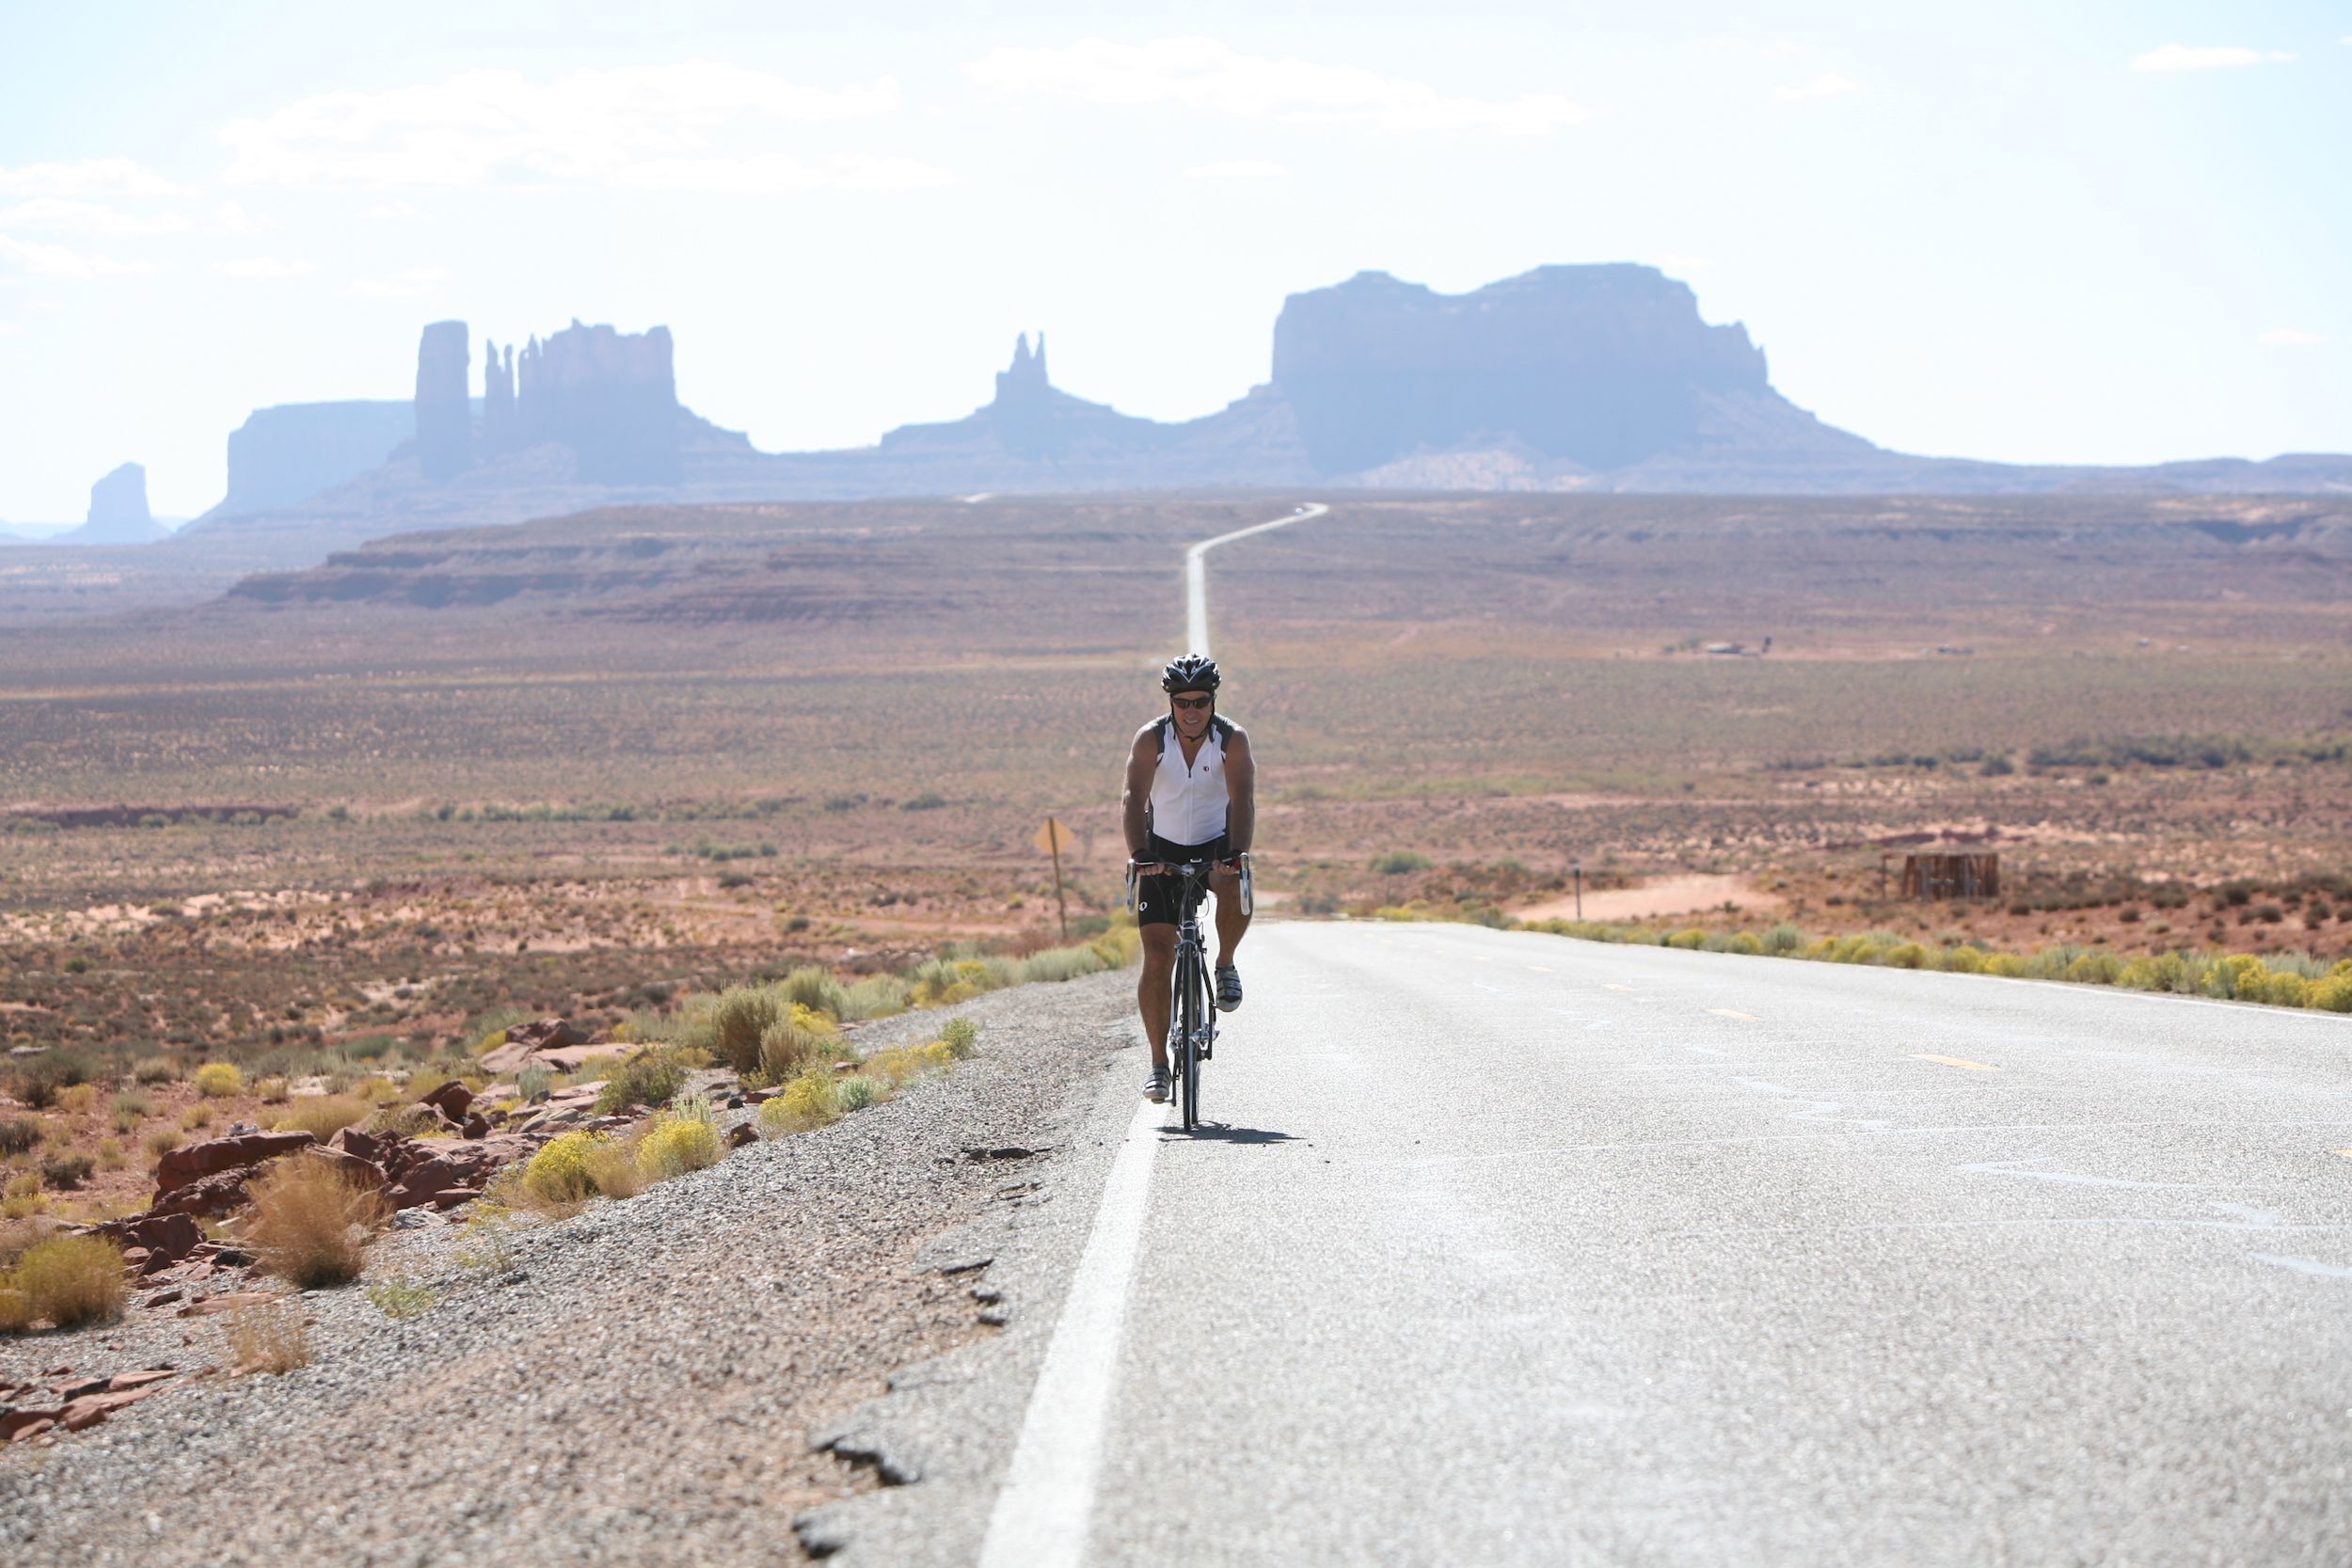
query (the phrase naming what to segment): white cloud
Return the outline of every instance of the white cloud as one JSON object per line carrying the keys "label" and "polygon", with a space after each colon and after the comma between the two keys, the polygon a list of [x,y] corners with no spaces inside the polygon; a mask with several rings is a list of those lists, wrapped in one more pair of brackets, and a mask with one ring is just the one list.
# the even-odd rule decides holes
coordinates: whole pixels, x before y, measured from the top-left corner
{"label": "white cloud", "polygon": [[223,235],[245,235],[263,232],[277,227],[266,219],[256,219],[236,202],[224,202],[215,206],[210,227],[213,233]]}
{"label": "white cloud", "polygon": [[377,298],[410,298],[423,295],[452,276],[449,269],[441,267],[427,267],[408,270],[384,277],[353,280],[347,292],[356,297]]}
{"label": "white cloud", "polygon": [[647,166],[680,161],[696,166],[697,188],[767,188],[756,169],[741,174],[739,187],[715,184],[727,164],[758,166],[773,152],[742,145],[761,128],[881,116],[899,108],[899,89],[890,78],[837,89],[806,87],[757,71],[710,61],[580,71],[543,84],[508,70],[470,70],[443,82],[369,93],[342,91],[307,97],[264,118],[234,119],[219,134],[234,156],[223,177],[232,183],[314,188],[467,188],[501,183],[605,184],[648,182]]}
{"label": "white cloud", "polygon": [[2303,330],[2284,328],[2276,328],[2261,333],[2259,341],[2265,344],[2302,346],[2324,344],[2329,341],[2326,335]]}
{"label": "white cloud", "polygon": [[2232,68],[2293,60],[2292,54],[2233,46],[2198,47],[2169,44],[2137,55],[2131,63],[2131,70],[2145,72],[2193,71]]}
{"label": "white cloud", "polygon": [[5,322],[0,322],[0,337],[9,336],[19,334],[22,329],[17,324]]}
{"label": "white cloud", "polygon": [[273,281],[290,279],[307,275],[314,269],[308,260],[290,260],[266,256],[220,260],[214,264],[213,270],[217,275],[234,279]]}
{"label": "white cloud", "polygon": [[101,203],[57,196],[38,196],[0,210],[0,224],[54,230],[120,236],[169,233],[183,230],[187,226],[185,219],[171,214],[151,217],[123,212]]}
{"label": "white cloud", "polygon": [[366,216],[372,220],[381,222],[404,222],[413,220],[421,215],[420,210],[408,202],[396,200],[373,206],[367,210]]}
{"label": "white cloud", "polygon": [[121,277],[154,271],[152,264],[145,262],[124,262],[106,256],[80,253],[59,245],[13,239],[0,234],[0,263],[12,263],[25,273],[34,276],[84,278]]}
{"label": "white cloud", "polygon": [[611,170],[606,182],[619,187],[644,190],[763,194],[814,190],[898,190],[930,187],[951,182],[947,171],[912,159],[838,154],[810,162],[777,152],[746,157],[646,159]]}
{"label": "white cloud", "polygon": [[1264,160],[1231,160],[1199,165],[1185,168],[1183,172],[1186,179],[1226,181],[1272,179],[1284,177],[1286,171],[1281,165]]}
{"label": "white cloud", "polygon": [[998,48],[962,69],[979,86],[1009,93],[1063,98],[1122,107],[1170,104],[1198,111],[1302,124],[1374,126],[1388,131],[1466,131],[1500,135],[1541,135],[1587,119],[1590,112],[1557,95],[1527,95],[1504,101],[1449,97],[1416,80],[1383,76],[1366,69],[1243,54],[1207,37],[1166,39],[1136,46],[1095,38],[1059,48]]}
{"label": "white cloud", "polygon": [[1844,76],[1835,73],[1822,73],[1799,86],[1784,86],[1775,89],[1775,97],[1784,102],[1801,102],[1838,96],[1858,90],[1858,84]]}
{"label": "white cloud", "polygon": [[1666,252],[1658,256],[1654,262],[1661,270],[1677,277],[1686,274],[1705,271],[1714,264],[1709,260],[1698,257]]}
{"label": "white cloud", "polygon": [[173,197],[193,194],[129,159],[94,159],[70,163],[40,163],[15,168],[0,167],[0,191],[29,196],[76,198],[103,197]]}

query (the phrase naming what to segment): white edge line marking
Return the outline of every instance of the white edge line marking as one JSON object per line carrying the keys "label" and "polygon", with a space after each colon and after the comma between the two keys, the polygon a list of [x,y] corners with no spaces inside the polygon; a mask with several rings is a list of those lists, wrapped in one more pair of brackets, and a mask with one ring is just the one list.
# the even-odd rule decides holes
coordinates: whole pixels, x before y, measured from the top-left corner
{"label": "white edge line marking", "polygon": [[1209,653],[1205,556],[1208,551],[1230,542],[1326,515],[1329,508],[1322,503],[1307,503],[1291,515],[1220,535],[1188,546],[1185,556],[1187,600],[1187,652],[1204,655]]}
{"label": "white edge line marking", "polygon": [[1087,1544],[1131,1280],[1138,1255],[1152,1172],[1166,1108],[1147,1101],[1140,1103],[1112,1164],[1103,1197],[1044,1358],[978,1558],[979,1568],[1078,1568]]}

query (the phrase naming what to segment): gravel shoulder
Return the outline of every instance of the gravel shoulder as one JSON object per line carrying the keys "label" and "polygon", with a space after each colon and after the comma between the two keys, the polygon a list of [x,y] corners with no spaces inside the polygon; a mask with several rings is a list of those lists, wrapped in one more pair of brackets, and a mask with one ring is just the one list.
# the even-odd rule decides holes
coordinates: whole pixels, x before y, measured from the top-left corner
{"label": "gravel shoulder", "polygon": [[[1026,1394],[1023,1367],[1052,1316],[1017,1310],[1065,1276],[1089,1216],[1054,1193],[1084,1181],[1104,1107],[1130,1108],[1134,1085],[1105,1068],[1134,1053],[1132,972],[993,993],[954,1009],[981,1024],[978,1054],[947,1075],[815,1132],[744,1148],[717,1166],[560,1222],[516,1225],[499,1247],[437,1218],[380,1242],[362,1283],[305,1297],[311,1364],[283,1375],[194,1375],[228,1361],[225,1321],[141,1312],[114,1325],[4,1343],[0,1373],[28,1375],[63,1364],[102,1371],[171,1363],[183,1376],[89,1432],[0,1449],[0,1541],[11,1560],[146,1565],[282,1562],[292,1554],[336,1564],[775,1563],[854,1544],[857,1560],[915,1560],[874,1552],[908,1522],[970,1514],[936,1546],[977,1531]],[[397,1276],[430,1288],[433,1303],[415,1317],[388,1319],[363,1287]],[[948,1015],[929,1012],[862,1027],[862,1048],[930,1037]],[[890,1486],[919,1474],[944,1486]],[[842,1502],[881,1489],[878,1505]]]}

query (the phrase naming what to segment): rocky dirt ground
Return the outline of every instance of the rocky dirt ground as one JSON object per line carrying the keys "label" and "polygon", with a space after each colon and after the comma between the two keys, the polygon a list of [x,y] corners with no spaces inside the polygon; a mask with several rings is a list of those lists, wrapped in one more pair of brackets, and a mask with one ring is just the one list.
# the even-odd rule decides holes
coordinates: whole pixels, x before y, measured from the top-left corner
{"label": "rocky dirt ground", "polygon": [[[111,1325],[10,1340],[0,1346],[0,1384],[56,1386],[167,1365],[179,1374],[87,1431],[48,1433],[0,1451],[0,1536],[12,1561],[161,1564],[276,1563],[298,1556],[350,1564],[772,1563],[804,1557],[792,1523],[813,1507],[878,1484],[872,1462],[812,1450],[808,1434],[884,1390],[889,1372],[994,1332],[979,1259],[957,1244],[961,1227],[1034,1197],[1036,1175],[1078,1100],[1099,1087],[1103,1057],[1123,1046],[1133,974],[993,992],[957,1009],[981,1025],[978,1054],[951,1072],[821,1130],[739,1148],[718,1165],[565,1219],[485,1230],[421,1209],[379,1243],[362,1282],[298,1297],[309,1363],[282,1374],[230,1372],[229,1315],[193,1319],[146,1312]],[[926,1012],[862,1026],[855,1037],[866,1049],[929,1037],[943,1016]],[[368,1289],[392,1283],[408,1291],[409,1316],[390,1317]]]}

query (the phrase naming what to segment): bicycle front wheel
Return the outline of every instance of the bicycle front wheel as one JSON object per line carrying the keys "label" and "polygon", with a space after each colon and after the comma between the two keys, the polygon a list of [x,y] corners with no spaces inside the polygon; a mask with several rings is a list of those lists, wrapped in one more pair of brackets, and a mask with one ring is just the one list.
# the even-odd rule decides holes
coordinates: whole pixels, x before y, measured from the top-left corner
{"label": "bicycle front wheel", "polygon": [[1175,990],[1170,1042],[1174,1054],[1172,1063],[1182,1124],[1188,1132],[1198,1124],[1199,1044],[1203,1010],[1204,983],[1201,964],[1197,951],[1181,952],[1174,980]]}

